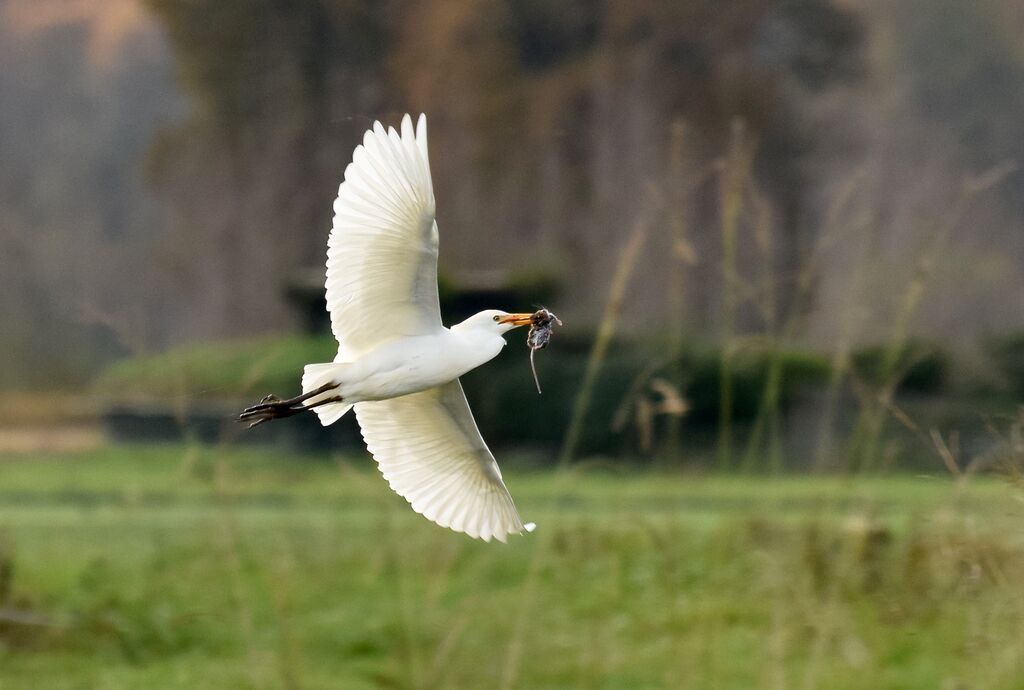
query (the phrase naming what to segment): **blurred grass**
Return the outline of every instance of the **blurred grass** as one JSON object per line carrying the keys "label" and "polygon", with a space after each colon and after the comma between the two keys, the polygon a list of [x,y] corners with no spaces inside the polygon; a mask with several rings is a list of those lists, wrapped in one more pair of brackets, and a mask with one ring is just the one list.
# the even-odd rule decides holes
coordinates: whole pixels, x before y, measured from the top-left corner
{"label": "blurred grass", "polygon": [[[1018,687],[1024,655],[1024,508],[1018,490],[994,478],[956,484],[944,476],[865,478],[713,477],[585,470],[560,475],[505,473],[524,516],[540,524],[540,532],[507,545],[478,543],[438,528],[412,513],[362,458],[275,455],[270,451],[192,446],[135,446],[76,454],[0,457],[0,569],[12,573],[0,592],[0,612],[32,613],[35,624],[14,623],[0,615],[0,688],[227,688],[496,687],[506,658],[517,658],[515,688],[810,687],[849,688]],[[514,623],[526,597],[530,613],[521,629]],[[524,590],[530,563],[536,563],[536,586]],[[522,645],[522,655],[508,656],[511,645]]]}

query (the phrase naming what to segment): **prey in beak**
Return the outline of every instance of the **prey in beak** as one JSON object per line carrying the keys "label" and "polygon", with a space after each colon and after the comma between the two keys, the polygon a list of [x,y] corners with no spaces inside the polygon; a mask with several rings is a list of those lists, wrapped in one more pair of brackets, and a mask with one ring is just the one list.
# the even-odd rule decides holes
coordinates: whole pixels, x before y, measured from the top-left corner
{"label": "prey in beak", "polygon": [[500,317],[497,323],[505,324],[509,323],[517,327],[522,326],[531,325],[534,314],[530,313],[513,313]]}

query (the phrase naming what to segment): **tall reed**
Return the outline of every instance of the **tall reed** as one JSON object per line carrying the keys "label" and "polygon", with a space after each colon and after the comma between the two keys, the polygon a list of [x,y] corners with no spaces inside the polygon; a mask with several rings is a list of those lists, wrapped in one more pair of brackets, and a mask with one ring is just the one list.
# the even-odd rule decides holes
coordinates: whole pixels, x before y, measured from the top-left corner
{"label": "tall reed", "polygon": [[[688,131],[686,123],[680,119],[672,124],[670,145],[669,178],[671,192],[666,200],[669,232],[669,254],[673,266],[669,273],[668,306],[669,356],[672,361],[670,379],[678,391],[683,390],[686,374],[682,359],[685,347],[684,334],[684,319],[686,308],[686,291],[685,268],[692,265],[696,259],[689,237],[690,229],[686,211],[693,186],[686,169],[686,142]],[[683,415],[668,417],[668,428],[667,449],[676,459],[682,455],[681,443]]]}
{"label": "tall reed", "polygon": [[574,405],[558,461],[559,466],[567,465],[574,457],[590,406],[594,387],[604,362],[620,316],[628,285],[639,258],[640,252],[647,240],[648,233],[646,221],[638,220],[635,224],[628,240],[622,251],[610,285],[608,302],[598,328],[586,366],[584,376],[575,400]]}
{"label": "tall reed", "polygon": [[[769,468],[774,472],[781,471],[783,464],[783,455],[780,406],[784,372],[784,349],[796,339],[806,307],[811,299],[814,285],[820,274],[823,255],[837,239],[848,208],[862,179],[863,170],[858,170],[843,184],[837,197],[828,209],[821,230],[800,257],[792,290],[788,297],[787,316],[781,324],[776,323],[777,300],[774,293],[780,288],[770,284],[782,282],[782,277],[772,274],[765,275],[764,300],[761,309],[768,332],[769,353],[765,381],[754,422],[748,440],[743,463],[744,469],[754,469],[761,454],[767,450]],[[756,229],[765,264],[770,265],[766,251],[772,245],[773,221],[765,209],[757,214]],[[750,184],[751,203],[755,208],[764,209],[767,205],[756,185]],[[840,374],[836,382],[843,380],[842,368],[837,367],[832,370]]]}
{"label": "tall reed", "polygon": [[722,164],[719,182],[720,200],[722,257],[721,261],[722,291],[721,355],[719,376],[718,465],[723,471],[732,465],[733,403],[733,358],[736,345],[735,336],[738,302],[739,276],[737,266],[737,238],[740,214],[743,206],[744,190],[752,165],[752,147],[748,144],[744,123],[740,120],[734,120],[732,127],[728,153]]}
{"label": "tall reed", "polygon": [[905,355],[911,332],[911,325],[934,273],[936,264],[960,223],[979,195],[998,185],[1018,167],[1012,162],[1005,162],[992,168],[980,175],[965,178],[951,212],[941,221],[936,221],[937,228],[917,259],[913,273],[903,292],[882,361],[880,376],[882,383],[879,389],[863,396],[861,409],[851,437],[847,457],[847,466],[855,470],[872,470],[878,465],[880,447],[893,397],[904,373],[900,366],[907,366]]}

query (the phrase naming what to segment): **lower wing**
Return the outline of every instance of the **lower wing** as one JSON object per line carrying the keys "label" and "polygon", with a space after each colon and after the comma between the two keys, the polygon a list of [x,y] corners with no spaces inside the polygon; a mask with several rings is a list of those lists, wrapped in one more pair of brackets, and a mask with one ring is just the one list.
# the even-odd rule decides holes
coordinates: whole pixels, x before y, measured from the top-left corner
{"label": "lower wing", "polygon": [[485,541],[494,538],[504,542],[509,535],[533,530],[533,524],[523,524],[502,478],[498,465],[480,435],[459,381],[455,380],[437,388],[388,400],[356,403],[355,409],[365,442],[391,488],[409,502],[414,510],[437,524]]}

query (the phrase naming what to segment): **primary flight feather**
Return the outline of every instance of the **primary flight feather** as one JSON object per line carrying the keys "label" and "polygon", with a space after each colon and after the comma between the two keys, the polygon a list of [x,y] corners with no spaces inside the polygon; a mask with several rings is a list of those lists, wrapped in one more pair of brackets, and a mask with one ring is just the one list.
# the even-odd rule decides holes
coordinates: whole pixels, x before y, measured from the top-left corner
{"label": "primary flight feather", "polygon": [[416,128],[407,114],[399,132],[376,122],[356,148],[338,192],[327,252],[326,299],[339,349],[334,362],[306,365],[302,378],[303,395],[284,401],[271,395],[239,416],[253,424],[312,410],[324,425],[334,423],[353,407],[365,441],[388,484],[418,512],[439,525],[488,541],[534,528],[522,522],[496,462],[478,430],[458,377],[495,357],[505,345],[504,332],[531,323],[532,314],[487,309],[450,328],[442,326],[437,289],[438,232],[428,155],[426,117],[421,114]]}

